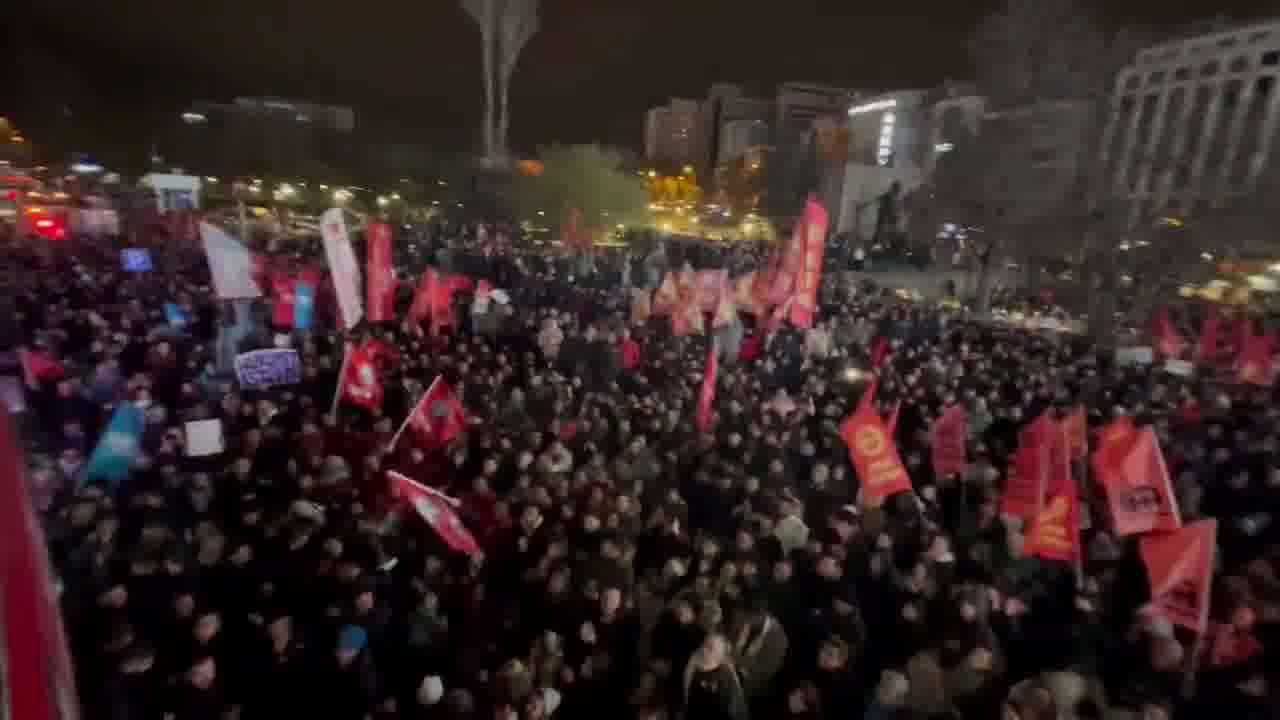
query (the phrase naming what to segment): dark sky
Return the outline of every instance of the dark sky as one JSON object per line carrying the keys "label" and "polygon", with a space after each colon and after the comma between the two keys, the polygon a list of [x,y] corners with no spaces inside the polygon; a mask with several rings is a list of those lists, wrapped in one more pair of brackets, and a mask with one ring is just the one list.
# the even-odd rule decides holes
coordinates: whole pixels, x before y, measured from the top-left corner
{"label": "dark sky", "polygon": [[[73,77],[108,102],[112,125],[143,124],[193,98],[225,100],[236,95],[274,95],[354,106],[362,132],[414,142],[463,145],[476,138],[481,99],[478,32],[455,0],[168,0],[20,0],[0,17],[0,40],[10,48],[36,49],[60,61],[65,70],[40,77]],[[526,48],[513,82],[513,140],[519,148],[552,141],[600,141],[637,147],[641,142],[643,110],[672,96],[700,96],[712,81],[740,82],[762,95],[780,81],[799,80],[869,88],[919,87],[966,74],[966,35],[983,15],[999,7],[1000,0],[574,0],[542,0],[541,29]],[[1269,0],[1218,0],[1209,8],[1200,0],[1084,0],[1107,22],[1171,28],[1211,12],[1242,18],[1259,16],[1272,9]],[[6,63],[23,63],[30,53],[17,49]],[[10,109],[0,88],[0,112]]]}

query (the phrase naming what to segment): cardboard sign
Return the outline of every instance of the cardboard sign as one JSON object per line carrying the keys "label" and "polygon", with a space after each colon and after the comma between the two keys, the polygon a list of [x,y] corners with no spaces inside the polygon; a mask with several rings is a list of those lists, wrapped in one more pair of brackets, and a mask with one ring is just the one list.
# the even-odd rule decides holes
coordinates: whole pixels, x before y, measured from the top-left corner
{"label": "cardboard sign", "polygon": [[222,423],[221,419],[207,419],[209,420],[190,421],[185,423],[185,433],[186,455],[190,457],[204,457],[221,454],[225,449]]}

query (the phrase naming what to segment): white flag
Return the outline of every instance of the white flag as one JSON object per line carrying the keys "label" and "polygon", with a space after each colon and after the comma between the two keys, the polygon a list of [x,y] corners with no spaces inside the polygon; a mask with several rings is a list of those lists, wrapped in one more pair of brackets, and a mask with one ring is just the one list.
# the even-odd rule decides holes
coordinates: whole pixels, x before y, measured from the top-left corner
{"label": "white flag", "polygon": [[205,222],[200,222],[200,232],[203,246],[211,273],[215,290],[219,299],[241,299],[261,297],[262,293],[253,278],[253,261],[251,253],[239,240],[216,226]]}
{"label": "white flag", "polygon": [[341,208],[331,208],[321,216],[321,233],[345,329],[350,329],[359,323],[363,315],[359,270],[348,234]]}

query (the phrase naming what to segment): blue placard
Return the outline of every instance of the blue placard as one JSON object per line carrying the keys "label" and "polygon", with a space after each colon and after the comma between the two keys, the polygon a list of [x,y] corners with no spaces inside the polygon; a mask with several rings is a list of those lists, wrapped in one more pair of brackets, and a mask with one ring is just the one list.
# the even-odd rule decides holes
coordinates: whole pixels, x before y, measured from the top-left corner
{"label": "blue placard", "polygon": [[274,386],[295,384],[301,381],[301,360],[295,349],[263,349],[237,355],[235,359],[236,377],[243,388],[266,388]]}
{"label": "blue placard", "polygon": [[129,248],[121,250],[121,261],[123,270],[129,272],[149,272],[153,270],[152,258],[149,250],[144,248]]}

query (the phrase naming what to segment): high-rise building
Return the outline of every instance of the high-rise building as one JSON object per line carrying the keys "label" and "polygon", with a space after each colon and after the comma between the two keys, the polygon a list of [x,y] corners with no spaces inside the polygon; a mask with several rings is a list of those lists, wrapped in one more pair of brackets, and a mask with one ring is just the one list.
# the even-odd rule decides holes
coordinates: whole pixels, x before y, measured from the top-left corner
{"label": "high-rise building", "polygon": [[646,114],[645,127],[645,157],[650,164],[665,172],[673,172],[696,161],[697,135],[699,112],[699,103],[695,100],[672,98],[667,105],[650,109]]}
{"label": "high-rise building", "polygon": [[1098,194],[1126,200],[1130,227],[1157,215],[1188,214],[1218,206],[1250,189],[1269,161],[1280,114],[1280,95],[1275,88],[1280,69],[1280,21],[1274,20],[1186,36],[1145,48],[1118,74],[1101,147],[1105,185]]}
{"label": "high-rise building", "polygon": [[[847,162],[844,166],[836,226],[839,232],[848,232],[869,240],[883,220],[883,198],[895,191],[899,198],[921,184],[932,148],[926,91],[905,90],[859,97],[845,107],[847,134]],[[901,219],[895,219],[894,224],[901,225]]]}

